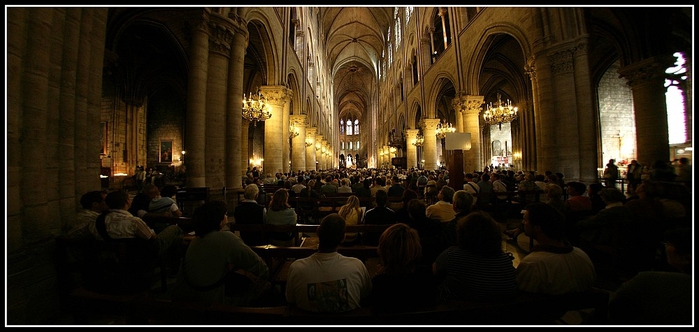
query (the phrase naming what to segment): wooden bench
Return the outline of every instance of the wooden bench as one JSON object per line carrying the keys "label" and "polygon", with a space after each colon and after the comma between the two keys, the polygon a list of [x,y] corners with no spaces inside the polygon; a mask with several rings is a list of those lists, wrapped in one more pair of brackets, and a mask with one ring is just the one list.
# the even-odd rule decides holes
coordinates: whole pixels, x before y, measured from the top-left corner
{"label": "wooden bench", "polygon": [[[347,203],[347,198],[352,195],[342,194],[341,195],[321,198],[303,197],[290,197],[288,202],[295,210],[299,220],[314,222],[314,223],[319,224],[321,219],[327,215],[333,213],[337,213],[342,206]],[[360,206],[373,206],[374,197],[359,197],[360,202]]]}
{"label": "wooden bench", "polygon": [[568,311],[590,310],[590,315],[584,324],[606,324],[610,292],[595,288],[588,291],[555,296],[523,293],[511,301],[490,303],[457,301],[439,305],[429,306],[409,312],[389,313],[380,308],[364,307],[341,313],[315,313],[302,310],[294,306],[242,307],[228,305],[181,302],[145,297],[138,297],[127,300],[133,309],[128,312],[131,316],[127,321],[145,324],[231,325],[553,325],[562,323],[558,320]]}
{"label": "wooden bench", "polygon": [[[309,224],[281,225],[259,224],[249,224],[229,223],[227,226],[231,232],[259,232],[263,238],[266,238],[266,234],[270,232],[291,232],[296,234],[296,245],[300,246],[304,234],[311,236],[315,234],[318,226],[317,224]],[[361,224],[357,225],[346,225],[346,233],[354,233],[359,232],[363,233],[370,232],[382,233],[387,228],[393,224],[373,225],[375,224]]]}

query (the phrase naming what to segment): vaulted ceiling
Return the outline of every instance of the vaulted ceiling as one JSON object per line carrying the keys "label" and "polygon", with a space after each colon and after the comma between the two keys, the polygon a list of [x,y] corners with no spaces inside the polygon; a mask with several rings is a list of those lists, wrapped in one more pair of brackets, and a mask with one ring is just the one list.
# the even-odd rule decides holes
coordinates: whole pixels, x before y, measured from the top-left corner
{"label": "vaulted ceiling", "polygon": [[341,117],[348,113],[352,114],[357,118],[363,119],[368,112],[378,81],[378,69],[384,50],[385,41],[389,27],[393,24],[393,15],[394,7],[321,7],[321,20],[329,64],[332,69],[334,98],[339,106],[338,113]]}

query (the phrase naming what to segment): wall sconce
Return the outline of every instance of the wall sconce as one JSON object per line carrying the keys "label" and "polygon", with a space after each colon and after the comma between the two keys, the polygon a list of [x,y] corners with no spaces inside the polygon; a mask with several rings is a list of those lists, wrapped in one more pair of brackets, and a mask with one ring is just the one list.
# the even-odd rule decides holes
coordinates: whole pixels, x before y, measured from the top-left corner
{"label": "wall sconce", "polygon": [[289,138],[292,139],[295,137],[299,136],[300,134],[298,127],[296,126],[296,122],[292,122],[290,125],[289,130]]}
{"label": "wall sconce", "polygon": [[309,147],[313,145],[313,140],[309,138],[306,138],[305,143],[306,146]]}
{"label": "wall sconce", "polygon": [[321,149],[321,145],[320,142],[316,142],[315,146],[317,150]]}
{"label": "wall sconce", "polygon": [[389,151],[391,152],[389,153],[396,153],[396,151],[397,151],[395,147],[390,147]]}

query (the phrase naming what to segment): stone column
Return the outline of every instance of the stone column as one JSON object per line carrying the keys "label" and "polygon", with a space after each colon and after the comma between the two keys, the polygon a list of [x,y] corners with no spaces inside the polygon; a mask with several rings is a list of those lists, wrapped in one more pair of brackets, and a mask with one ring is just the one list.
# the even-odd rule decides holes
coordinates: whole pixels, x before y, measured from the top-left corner
{"label": "stone column", "polygon": [[322,169],[326,170],[329,168],[328,165],[328,145],[327,141],[324,140],[322,144],[321,151],[321,161]]}
{"label": "stone column", "polygon": [[288,172],[291,166],[290,159],[290,154],[291,150],[289,137],[290,117],[289,111],[290,107],[290,103],[284,103],[283,112],[282,127],[283,131],[282,135],[284,136],[282,151],[282,162],[283,168],[282,172]]}
{"label": "stone column", "polygon": [[577,107],[578,135],[578,142],[577,146],[579,155],[578,159],[579,177],[580,182],[591,183],[597,182],[598,176],[597,147],[598,131],[590,128],[596,128],[599,117],[592,103],[596,98],[593,91],[591,82],[587,48],[588,44],[588,38],[580,38],[573,55],[575,86]]}
{"label": "stone column", "polygon": [[417,160],[417,147],[413,143],[415,142],[417,135],[419,131],[418,129],[406,129],[406,146],[407,168],[418,167]]}
{"label": "stone column", "polygon": [[284,118],[283,113],[285,108],[290,99],[290,90],[284,86],[263,86],[259,88],[268,101],[267,110],[271,112],[273,116],[265,121],[263,169],[265,174],[270,173],[273,175],[278,172],[284,172],[283,157],[283,141],[288,140],[288,136],[283,136],[284,131],[283,127],[289,125],[283,122]]}
{"label": "stone column", "polygon": [[666,99],[665,94],[666,90],[664,86],[665,70],[674,64],[674,57],[653,57],[629,65],[619,70],[620,75],[628,79],[628,85],[632,88],[636,128],[637,152],[637,160],[644,165],[652,165],[656,160],[670,161]]}
{"label": "stone column", "polygon": [[322,148],[324,140],[323,139],[323,135],[319,134],[316,134],[315,144],[315,148],[317,167],[319,169],[323,169],[322,164]]}
{"label": "stone column", "polygon": [[205,150],[206,146],[205,134],[206,130],[206,107],[207,103],[206,96],[208,69],[209,48],[208,33],[208,12],[204,12],[202,16],[189,21],[191,33],[190,39],[188,65],[188,79],[186,105],[187,109],[186,116],[186,124],[185,149],[187,153],[185,164],[187,168],[187,187],[202,187],[206,186],[205,160],[206,156]]}
{"label": "stone column", "polygon": [[316,140],[315,136],[316,128],[314,127],[307,127],[305,131],[306,133],[306,138],[311,144],[305,147],[305,153],[306,156],[305,161],[306,165],[305,169],[308,171],[315,170],[316,156],[316,147],[315,149]]}
{"label": "stone column", "polygon": [[471,172],[475,170],[480,171],[484,168],[482,161],[480,122],[480,114],[482,107],[484,97],[475,95],[466,95],[465,109],[462,113],[464,128],[464,133],[471,133],[471,150],[463,150],[464,171]]}
{"label": "stone column", "polygon": [[424,137],[424,144],[423,144],[425,164],[423,169],[430,170],[434,170],[438,169],[438,164],[436,146],[436,130],[437,126],[440,122],[440,118],[435,118],[433,119],[424,119],[422,122]]}
{"label": "stone column", "polygon": [[[21,66],[7,69],[20,78],[13,90],[18,93],[15,100],[18,106],[10,109],[16,112],[8,120],[15,119],[8,125],[12,132],[8,135],[15,144],[9,145],[19,150],[8,151],[8,156],[18,158],[10,161],[10,174],[16,174],[16,178],[8,178],[9,187],[14,190],[6,198],[17,206],[8,205],[8,219],[12,221],[21,221],[21,223],[6,223],[8,230],[8,248],[14,256],[23,247],[41,241],[48,241],[52,236],[47,226],[47,219],[50,215],[47,204],[48,192],[48,175],[44,168],[45,156],[48,152],[46,148],[49,105],[49,71],[53,13],[52,8],[34,8],[23,13],[21,25],[26,23],[27,39],[20,42],[8,35],[13,42],[18,42],[12,50],[11,57]],[[85,130],[87,90],[87,70],[79,70],[76,88],[76,105],[75,114],[75,122],[82,120],[82,130]],[[83,43],[79,51],[79,58],[89,63],[89,43]],[[90,19],[81,26],[81,37],[88,39]],[[78,159],[76,155],[75,164],[84,166],[84,160]],[[82,149],[75,149],[76,154]],[[23,205],[23,209],[15,208]]]}
{"label": "stone column", "polygon": [[242,109],[242,104],[241,100],[243,93],[244,56],[247,46],[246,42],[248,33],[246,24],[241,18],[234,14],[229,14],[229,18],[232,20],[233,24],[234,33],[231,40],[231,47],[228,76],[227,117],[226,139],[225,168],[226,179],[225,186],[230,190],[241,189],[243,185],[242,178],[245,174],[248,162],[247,153],[247,127],[243,128]]}
{"label": "stone column", "polygon": [[306,132],[305,123],[306,115],[290,115],[291,123],[294,123],[299,133],[300,134],[292,139],[292,161],[292,170],[297,171],[299,170],[304,171],[306,170],[306,146],[305,142],[306,138]]}
{"label": "stone column", "polygon": [[224,160],[231,156],[225,155],[226,140],[227,136],[226,131],[226,105],[228,98],[228,79],[231,48],[230,43],[234,32],[231,22],[226,18],[217,13],[211,13],[209,27],[209,62],[206,93],[206,116],[205,149],[206,153],[205,158],[205,185],[216,191],[225,186]]}
{"label": "stone column", "polygon": [[[248,140],[250,123],[247,119],[242,119],[242,102],[241,103],[241,130],[239,134],[239,138],[241,142],[241,152],[239,160],[242,170],[243,174],[240,181],[245,181],[243,180],[247,178],[246,173],[247,168],[250,166],[250,156],[249,152],[250,148],[249,139]],[[242,100],[242,95],[240,99]]]}

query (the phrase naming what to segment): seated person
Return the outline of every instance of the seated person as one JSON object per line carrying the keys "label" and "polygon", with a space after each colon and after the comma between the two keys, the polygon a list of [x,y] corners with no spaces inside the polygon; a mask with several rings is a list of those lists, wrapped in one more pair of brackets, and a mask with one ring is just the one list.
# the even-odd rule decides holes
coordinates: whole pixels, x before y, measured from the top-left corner
{"label": "seated person", "polygon": [[[599,196],[605,204],[605,208],[595,215],[589,217],[579,221],[576,224],[576,230],[582,244],[588,246],[592,244],[615,245],[614,240],[615,236],[614,232],[615,225],[627,232],[631,232],[642,226],[635,224],[634,216],[629,208],[624,206],[625,195],[619,189],[612,187],[606,187],[599,191]],[[643,235],[639,233],[636,235]]]}
{"label": "seated person", "polygon": [[96,222],[88,225],[88,229],[95,239],[99,241],[107,241],[115,239],[136,238],[140,238],[146,240],[155,240],[157,245],[158,255],[166,255],[169,263],[170,274],[174,275],[179,269],[181,257],[180,251],[183,238],[183,230],[177,225],[169,225],[157,233],[152,229],[141,219],[132,215],[128,210],[131,202],[127,193],[123,191],[112,191],[105,198],[105,202],[110,209],[102,213]]}
{"label": "seated person", "polygon": [[[265,224],[278,225],[295,225],[297,222],[297,215],[294,208],[291,207],[288,203],[288,199],[289,195],[287,189],[281,188],[276,190],[272,197],[272,201],[270,203],[270,208],[265,215]],[[273,245],[278,246],[296,246],[296,236],[291,232],[268,232],[267,234],[269,242]]]}
{"label": "seated person", "polygon": [[81,196],[80,202],[83,209],[76,214],[76,221],[73,226],[66,235],[66,238],[75,239],[81,239],[92,238],[88,226],[90,224],[94,224],[100,214],[110,209],[106,204],[105,199],[107,193],[102,191],[89,191]]}
{"label": "seated person", "polygon": [[565,227],[565,217],[560,211],[547,204],[538,202],[528,204],[523,211],[523,222],[525,234],[538,242],[530,253],[522,259],[516,269],[516,278],[519,290],[526,292],[556,295],[588,290],[594,285],[596,274],[594,266],[587,254],[579,248],[572,246],[566,239],[564,231]]}
{"label": "seated person", "polygon": [[319,243],[317,252],[306,258],[298,259],[292,262],[289,268],[285,293],[287,302],[301,309],[314,312],[342,312],[359,308],[361,301],[371,293],[372,287],[371,278],[363,262],[357,258],[343,256],[337,252],[337,248],[345,237],[345,220],[337,214],[333,213],[323,218],[317,230]]}
{"label": "seated person", "polygon": [[[386,206],[388,198],[386,190],[378,190],[376,194],[376,206],[365,213],[364,222],[366,224],[375,224],[379,225],[388,224],[392,224],[396,222],[396,212]],[[377,246],[380,234],[372,232],[366,232],[361,235],[365,245],[370,245]]]}
{"label": "seated person", "polygon": [[438,220],[428,218],[425,213],[426,209],[426,204],[423,200],[415,198],[408,202],[409,226],[417,231],[420,239],[420,244],[422,248],[422,256],[420,260],[421,266],[426,266],[430,271],[432,264],[437,257],[444,249],[443,228],[444,223],[442,223]]}
{"label": "seated person", "polygon": [[[264,224],[264,220],[266,213],[266,208],[258,203],[256,202],[259,192],[259,187],[254,184],[248,184],[244,190],[244,200],[242,200],[234,210],[234,219],[236,224]],[[263,245],[267,243],[263,236],[263,232],[249,232],[241,231],[240,236],[248,246]]]}
{"label": "seated person", "polygon": [[436,304],[436,283],[429,268],[423,267],[419,263],[422,254],[419,236],[417,231],[404,223],[397,223],[386,229],[380,237],[377,251],[381,262],[379,271],[372,279],[372,293],[362,305],[370,305],[375,310],[386,312],[398,312],[411,310]]}
{"label": "seated person", "polygon": [[[356,226],[363,217],[364,212],[364,208],[360,207],[360,203],[359,199],[356,195],[352,195],[348,197],[346,204],[340,207],[338,214],[346,221],[346,225],[351,225]],[[351,233],[346,233],[345,238],[342,243],[343,246],[351,246],[355,244],[359,244],[361,241],[357,232]]]}
{"label": "seated person", "polygon": [[455,193],[454,189],[448,186],[443,186],[440,190],[437,196],[438,200],[437,202],[433,204],[428,206],[426,210],[426,216],[433,219],[437,219],[443,222],[448,222],[454,219],[456,212],[454,211],[452,202],[454,193]]}
{"label": "seated person", "polygon": [[[148,194],[151,198],[151,199],[148,205],[148,216],[155,215],[160,215],[178,218],[182,216],[182,213],[173,198],[177,191],[177,187],[170,185],[163,187],[162,193],[157,186],[150,186]],[[157,232],[168,226],[168,223],[156,222],[157,223],[150,222],[149,225]],[[147,216],[143,217],[147,219]],[[165,195],[162,194],[163,191]]]}
{"label": "seated person", "polygon": [[693,321],[693,305],[692,248],[692,228],[678,228],[665,232],[665,252],[669,265],[674,269],[670,271],[645,271],[638,273],[635,277],[621,285],[611,297],[609,305],[609,316],[612,324],[637,325],[691,325]]}
{"label": "seated person", "polygon": [[234,233],[220,230],[227,224],[227,205],[221,201],[210,201],[198,207],[193,214],[193,220],[196,236],[189,245],[183,261],[181,272],[178,277],[173,298],[177,300],[240,305],[247,305],[260,296],[269,285],[267,281],[269,274],[268,267],[262,259]]}
{"label": "seated person", "polygon": [[473,212],[458,221],[457,231],[458,235],[458,246],[451,247],[442,252],[433,264],[433,273],[443,281],[438,288],[440,302],[445,303],[453,300],[487,302],[503,301],[514,298],[517,294],[517,284],[515,278],[515,269],[512,262],[513,256],[503,251],[500,226],[490,215],[484,212]]}

